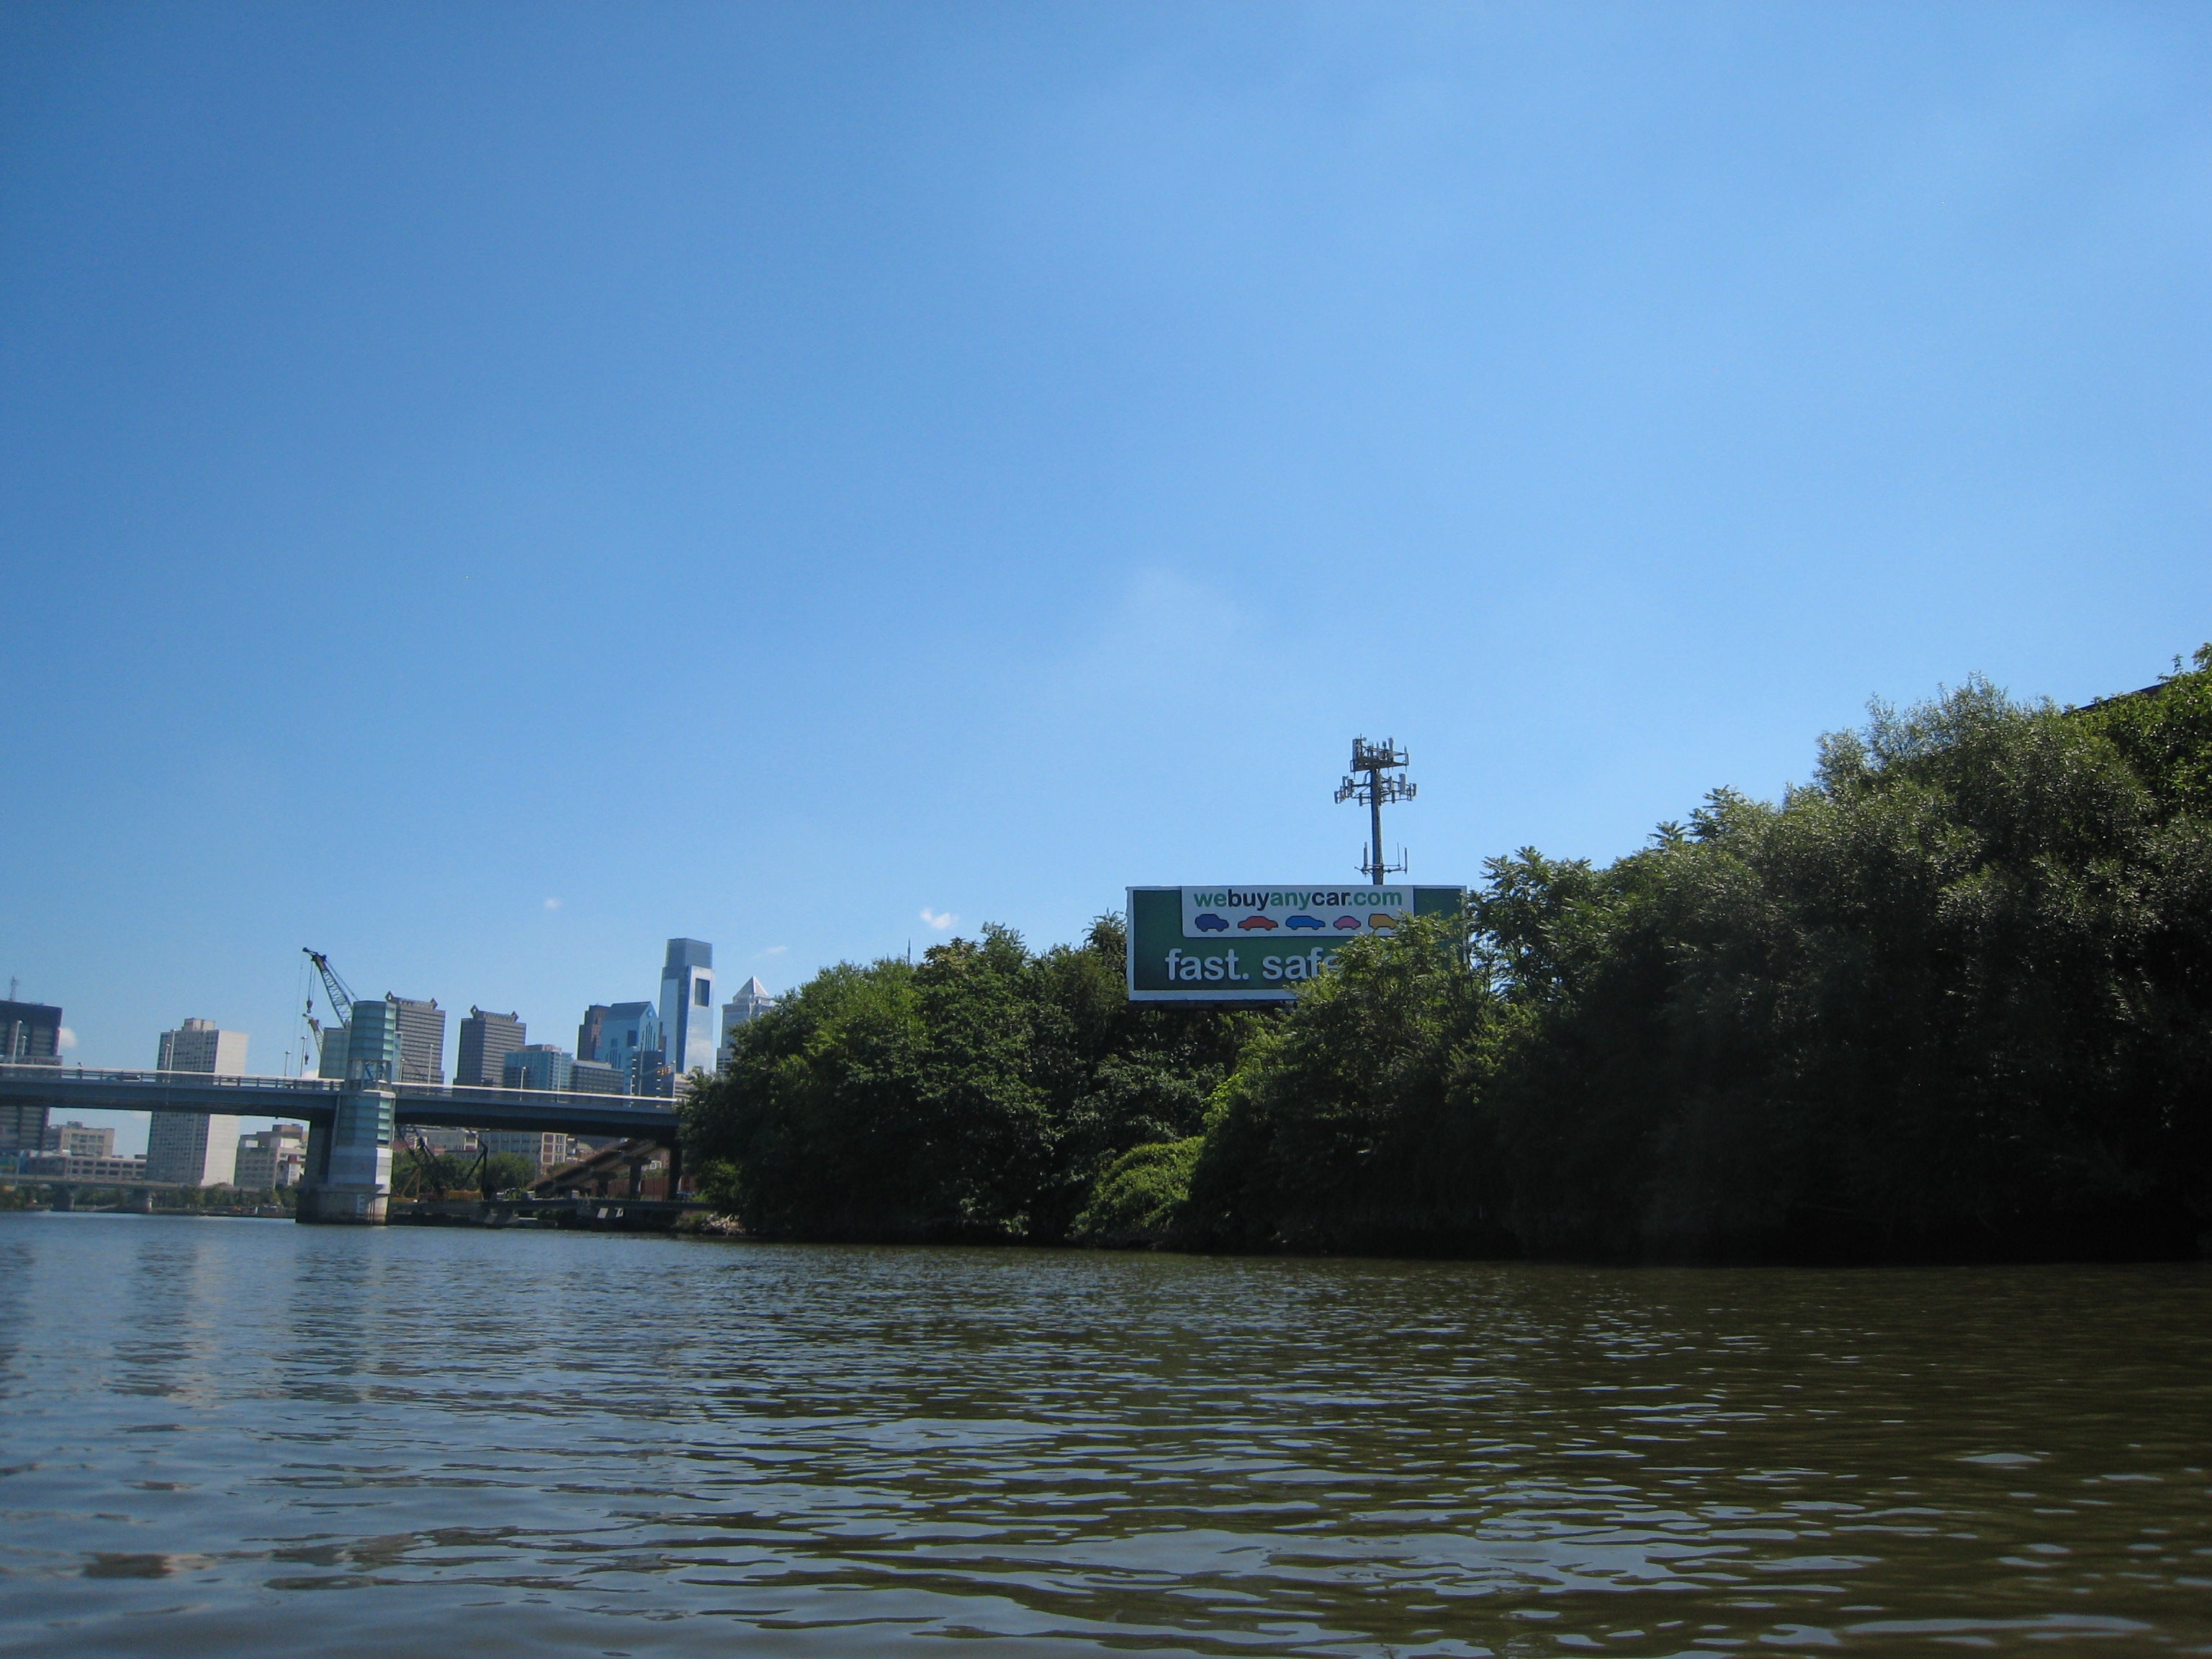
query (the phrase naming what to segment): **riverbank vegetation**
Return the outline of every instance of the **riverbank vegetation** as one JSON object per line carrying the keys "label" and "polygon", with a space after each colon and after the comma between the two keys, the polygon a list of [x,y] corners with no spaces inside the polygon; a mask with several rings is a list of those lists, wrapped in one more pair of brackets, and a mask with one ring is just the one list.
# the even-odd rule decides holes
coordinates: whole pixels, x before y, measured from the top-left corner
{"label": "riverbank vegetation", "polygon": [[1603,866],[1527,850],[1491,860],[1467,916],[1357,942],[1288,1009],[1255,1012],[1133,1006],[1124,1000],[1119,919],[1102,918],[1085,944],[1036,953],[1000,928],[901,961],[829,969],[743,1032],[733,1065],[690,1101],[687,1130],[711,1191],[757,1235],[1698,1260],[2185,1255],[2212,1223],[2212,650],[2154,689],[2075,711],[2015,702],[1980,682],[1822,741],[1814,781],[1766,804],[1723,789],[1637,852]]}

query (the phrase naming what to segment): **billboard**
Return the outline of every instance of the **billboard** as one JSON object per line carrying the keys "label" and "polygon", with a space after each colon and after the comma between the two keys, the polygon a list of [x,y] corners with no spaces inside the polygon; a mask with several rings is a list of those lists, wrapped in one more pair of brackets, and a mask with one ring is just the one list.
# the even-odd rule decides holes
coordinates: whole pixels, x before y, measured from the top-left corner
{"label": "billboard", "polygon": [[1378,886],[1313,884],[1128,888],[1127,983],[1131,1000],[1167,1002],[1263,1002],[1291,1000],[1303,982],[1316,976],[1350,938],[1389,932],[1407,915],[1456,914],[1464,905],[1464,888],[1388,884]]}

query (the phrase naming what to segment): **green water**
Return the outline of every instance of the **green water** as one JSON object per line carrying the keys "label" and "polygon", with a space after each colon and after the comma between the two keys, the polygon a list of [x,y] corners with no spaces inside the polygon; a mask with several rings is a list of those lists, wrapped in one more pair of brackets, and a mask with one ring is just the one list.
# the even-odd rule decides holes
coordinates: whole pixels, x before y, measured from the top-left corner
{"label": "green water", "polygon": [[1462,1655],[2206,1651],[2212,1638],[2212,1273],[2197,1267],[1899,1270],[1621,1271],[1514,1266],[757,1246],[595,1236],[301,1228],[283,1222],[0,1215],[0,1654],[948,1654],[961,1641],[1012,1654]]}

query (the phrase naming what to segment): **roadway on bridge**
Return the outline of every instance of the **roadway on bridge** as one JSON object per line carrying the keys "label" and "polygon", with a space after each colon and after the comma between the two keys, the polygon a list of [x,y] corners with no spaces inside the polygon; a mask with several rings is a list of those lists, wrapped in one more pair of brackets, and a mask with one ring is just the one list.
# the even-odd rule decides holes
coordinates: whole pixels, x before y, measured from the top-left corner
{"label": "roadway on bridge", "polygon": [[[0,1064],[0,1104],[45,1105],[52,1111],[89,1109],[168,1111],[289,1118],[326,1124],[332,1120],[348,1086],[334,1079],[250,1076],[223,1077],[194,1073],[108,1070]],[[511,1132],[556,1132],[674,1143],[679,1121],[672,1103],[659,1099],[574,1092],[402,1083],[382,1085],[394,1095],[394,1122],[401,1126],[472,1127]]]}

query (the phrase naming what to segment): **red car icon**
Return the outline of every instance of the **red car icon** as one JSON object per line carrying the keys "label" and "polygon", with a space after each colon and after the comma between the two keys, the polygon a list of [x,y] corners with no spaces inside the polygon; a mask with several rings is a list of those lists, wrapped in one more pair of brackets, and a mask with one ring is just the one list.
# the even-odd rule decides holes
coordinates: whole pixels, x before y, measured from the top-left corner
{"label": "red car icon", "polygon": [[1340,930],[1358,931],[1361,925],[1358,918],[1350,915],[1339,915],[1333,926]]}
{"label": "red car icon", "polygon": [[1279,924],[1263,915],[1255,914],[1247,917],[1237,924],[1239,928],[1245,931],[1261,930],[1275,930]]}

